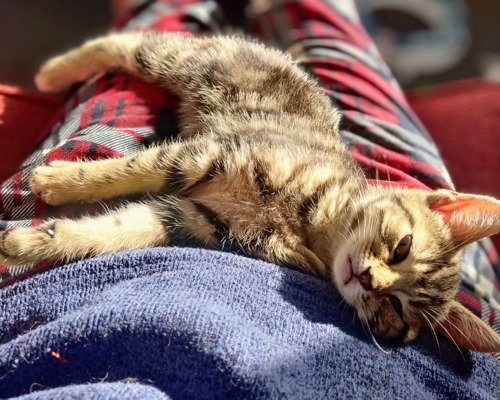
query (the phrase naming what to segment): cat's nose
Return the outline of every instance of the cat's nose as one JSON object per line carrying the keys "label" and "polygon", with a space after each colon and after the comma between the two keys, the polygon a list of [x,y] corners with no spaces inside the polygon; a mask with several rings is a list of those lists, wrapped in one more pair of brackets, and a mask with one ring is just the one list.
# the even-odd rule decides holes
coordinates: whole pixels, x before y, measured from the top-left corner
{"label": "cat's nose", "polygon": [[369,291],[373,289],[372,284],[372,279],[373,275],[371,269],[371,267],[366,268],[361,274],[359,274],[357,278],[363,288],[367,291]]}

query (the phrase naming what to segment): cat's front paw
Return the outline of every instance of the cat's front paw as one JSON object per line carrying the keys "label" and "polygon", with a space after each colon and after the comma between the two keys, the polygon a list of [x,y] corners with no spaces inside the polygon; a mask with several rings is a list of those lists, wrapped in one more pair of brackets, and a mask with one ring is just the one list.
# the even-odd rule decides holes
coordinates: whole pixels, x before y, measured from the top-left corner
{"label": "cat's front paw", "polygon": [[54,161],[48,165],[35,168],[32,172],[29,182],[31,191],[41,197],[44,202],[50,205],[59,205],[79,200],[79,195],[78,191],[75,187],[75,163],[62,161]]}
{"label": "cat's front paw", "polygon": [[21,265],[40,261],[45,258],[46,249],[49,247],[50,241],[54,238],[56,230],[56,224],[54,220],[33,228],[24,228],[22,227],[9,229],[0,234],[0,265]]}
{"label": "cat's front paw", "polygon": [[4,249],[4,238],[5,240],[7,233],[8,235],[8,231],[3,231],[1,232],[0,233],[0,265],[12,265],[12,263],[8,261],[10,257]]}
{"label": "cat's front paw", "polygon": [[43,65],[35,76],[35,83],[37,87],[41,92],[48,93],[56,93],[61,92],[67,89],[71,86],[71,82],[64,78],[64,74],[59,74],[60,70],[59,66],[62,60],[61,57],[56,57],[46,62],[44,65]]}
{"label": "cat's front paw", "polygon": [[35,77],[35,84],[40,91],[46,93],[57,93],[62,92],[70,88],[75,81],[71,73],[65,67],[64,56],[59,56],[51,59],[42,66]]}

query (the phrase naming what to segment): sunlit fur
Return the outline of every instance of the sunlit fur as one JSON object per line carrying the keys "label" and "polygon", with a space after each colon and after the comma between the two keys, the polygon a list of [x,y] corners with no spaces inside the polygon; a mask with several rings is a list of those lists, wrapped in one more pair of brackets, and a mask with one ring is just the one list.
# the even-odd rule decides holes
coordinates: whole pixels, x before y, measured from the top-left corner
{"label": "sunlit fur", "polygon": [[[294,65],[289,56],[239,38],[220,37],[196,39],[174,34],[147,34],[136,33],[110,36],[88,42],[82,47],[50,60],[36,77],[37,84],[43,91],[59,91],[96,73],[119,69],[163,86],[180,97],[181,139],[164,143],[128,157],[90,162],[56,162],[34,169],[31,179],[31,189],[50,205],[84,201],[89,202],[130,195],[147,194],[140,202],[131,202],[119,209],[100,216],[78,220],[60,219],[48,221],[35,228],[15,228],[3,234],[0,249],[0,262],[7,264],[30,263],[46,259],[70,260],[127,249],[167,245],[179,239],[193,239],[204,246],[222,249],[238,248],[249,254],[283,265],[292,265],[332,282],[374,335],[406,342],[416,337],[422,327],[434,328],[442,325],[453,302],[459,283],[459,250],[465,242],[455,240],[443,217],[428,205],[454,196],[449,193],[370,186],[338,134],[339,113],[311,78]],[[394,250],[405,235],[412,235],[413,240],[407,259],[394,263]],[[372,275],[364,287],[358,277],[369,268]],[[496,233],[500,224],[497,217],[486,234]]]}

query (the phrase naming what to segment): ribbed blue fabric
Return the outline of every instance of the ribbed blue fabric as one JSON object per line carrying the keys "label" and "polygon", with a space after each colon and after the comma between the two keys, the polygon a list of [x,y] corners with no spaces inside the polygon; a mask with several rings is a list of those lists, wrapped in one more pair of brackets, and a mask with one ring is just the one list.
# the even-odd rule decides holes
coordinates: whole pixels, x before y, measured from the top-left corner
{"label": "ribbed blue fabric", "polygon": [[195,249],[168,248],[134,251],[80,261],[38,274],[0,290],[0,397],[26,396],[22,399],[120,398],[157,399],[287,398],[306,399],[337,398],[379,398],[430,399],[435,398],[488,399],[500,398],[500,366],[494,358],[484,354],[460,352],[449,342],[440,338],[438,347],[432,334],[424,335],[418,343],[383,352],[374,345],[355,318],[352,310],[344,305],[331,285],[299,272],[231,254]]}

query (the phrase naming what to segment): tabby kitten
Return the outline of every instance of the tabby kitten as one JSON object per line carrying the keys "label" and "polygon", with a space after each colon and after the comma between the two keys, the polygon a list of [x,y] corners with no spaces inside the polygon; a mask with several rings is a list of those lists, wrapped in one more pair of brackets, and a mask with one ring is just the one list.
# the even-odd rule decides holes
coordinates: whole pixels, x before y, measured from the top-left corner
{"label": "tabby kitten", "polygon": [[415,338],[422,328],[436,330],[467,348],[486,352],[500,351],[500,340],[494,331],[454,300],[460,280],[460,250],[470,242],[500,232],[500,202],[491,198],[441,190],[435,191],[370,186],[337,133],[340,115],[320,88],[284,54],[237,37],[193,38],[171,33],[131,33],[100,38],[47,62],[36,77],[37,86],[44,92],[58,92],[97,73],[118,69],[159,84],[180,96],[181,138],[124,158],[87,162],[55,162],[34,169],[30,183],[32,191],[50,205],[78,202],[90,202],[130,195],[147,194],[142,201],[129,203],[104,215],[76,220],[54,219],[32,228],[17,228],[4,232],[0,242],[0,264],[30,263],[48,259],[72,260],[121,250],[167,245],[176,238],[193,238],[211,248],[237,247],[249,254],[282,265],[293,265],[332,282],[348,303],[355,307],[362,322],[377,336],[407,342]]}

